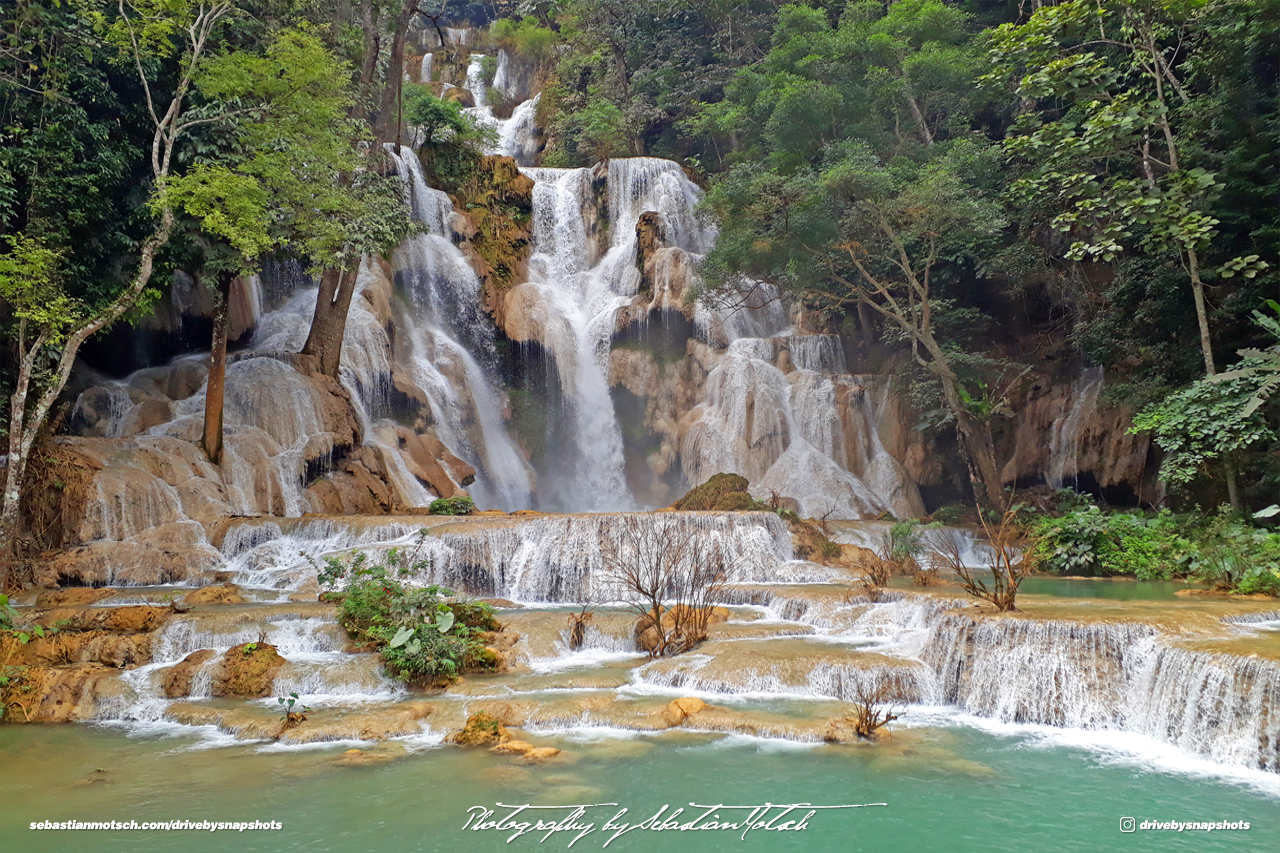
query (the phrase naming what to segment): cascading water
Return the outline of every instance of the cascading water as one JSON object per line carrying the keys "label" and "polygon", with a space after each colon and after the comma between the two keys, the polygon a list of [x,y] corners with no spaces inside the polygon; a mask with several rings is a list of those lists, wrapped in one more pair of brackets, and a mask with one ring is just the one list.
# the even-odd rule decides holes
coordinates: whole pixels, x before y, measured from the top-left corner
{"label": "cascading water", "polygon": [[416,217],[427,226],[427,233],[413,237],[397,251],[396,261],[415,315],[403,318],[412,347],[411,366],[416,384],[425,391],[442,441],[477,469],[477,479],[471,493],[481,506],[511,510],[530,507],[533,493],[527,465],[507,431],[501,412],[505,401],[480,360],[492,361],[495,346],[492,325],[479,303],[480,283],[471,267],[448,236],[452,205],[447,195],[427,186],[417,154],[406,148],[398,154],[389,146],[389,152],[405,185],[406,198]]}
{"label": "cascading water", "polygon": [[[807,368],[843,367],[843,352],[826,340],[798,347],[790,356],[798,368],[786,375],[776,365],[777,339],[741,338],[732,342],[706,379],[707,392],[695,422],[685,434],[680,453],[687,481],[698,484],[719,471],[738,473],[752,481],[752,494],[765,499],[774,493],[797,499],[803,515],[854,518],[890,511],[902,519],[924,512],[916,489],[880,441],[877,430],[878,410],[870,395],[876,380],[834,375]],[[784,339],[790,347],[805,336]]]}
{"label": "cascading water", "polygon": [[[489,103],[489,87],[485,84],[484,54],[472,54],[467,71],[465,86],[472,96],[475,106],[466,110],[481,126],[493,129],[497,142],[485,153],[510,156],[521,166],[532,166],[539,150],[536,135],[535,115],[540,95],[536,95],[516,106],[508,119],[500,119],[495,116],[493,108]],[[509,58],[505,51],[499,51],[492,88],[508,99],[514,94],[514,88],[509,81]]]}
{"label": "cascading water", "polygon": [[1046,474],[1047,483],[1056,488],[1065,488],[1069,483],[1076,484],[1081,473],[1079,469],[1079,455],[1082,432],[1087,421],[1096,411],[1098,395],[1103,383],[1103,368],[1092,367],[1085,370],[1073,386],[1072,404],[1069,410],[1053,422],[1051,431],[1049,454],[1049,468]]}

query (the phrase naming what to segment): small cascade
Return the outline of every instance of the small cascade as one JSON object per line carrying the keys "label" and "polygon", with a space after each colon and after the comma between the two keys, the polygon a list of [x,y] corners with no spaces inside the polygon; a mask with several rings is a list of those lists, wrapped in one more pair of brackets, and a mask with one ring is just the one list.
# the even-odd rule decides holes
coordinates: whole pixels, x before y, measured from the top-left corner
{"label": "small cascade", "polygon": [[122,541],[158,526],[185,519],[177,491],[171,485],[148,473],[130,471],[127,476],[116,476],[118,470],[104,470],[104,476],[95,477],[94,490],[95,499],[89,502],[80,536],[87,541],[99,540]]}
{"label": "small cascade", "polygon": [[784,338],[792,360],[796,367],[801,370],[821,374],[847,374],[847,370],[843,346],[839,337],[835,335],[816,334],[812,335],[795,335]]}
{"label": "small cascade", "polygon": [[[271,695],[300,694],[309,704],[360,701],[388,701],[403,693],[403,687],[383,675],[381,662],[376,655],[354,655],[343,652],[348,638],[332,615],[312,616],[275,607],[249,608],[228,612],[210,611],[175,617],[163,627],[153,642],[151,663],[126,672],[119,677],[123,689],[103,695],[96,708],[95,719],[100,722],[133,723],[156,723],[166,720],[172,704],[213,698],[213,678],[227,649],[249,642],[264,641],[274,646],[287,663],[279,670]],[[186,695],[170,699],[164,697],[162,684],[169,668],[201,649],[214,653],[192,670]]]}
{"label": "small cascade", "polygon": [[637,679],[641,685],[707,696],[780,696],[831,699],[856,703],[862,695],[874,695],[882,689],[901,704],[919,702],[929,689],[929,674],[917,664],[846,650],[836,646],[799,639],[787,639],[766,642],[740,641],[732,644],[723,643],[711,649],[715,654],[690,653],[672,659],[655,661],[640,668]]}
{"label": "small cascade", "polygon": [[935,623],[921,657],[937,674],[935,702],[956,705],[969,713],[1006,722],[1030,723],[1089,730],[1116,729],[1141,733],[1215,761],[1280,772],[1280,665],[1270,661],[1189,651],[1161,644],[1153,627],[1126,623],[1098,624],[1022,620],[976,621],[960,615],[945,615]]}
{"label": "small cascade", "polygon": [[434,53],[430,52],[425,52],[422,58],[420,69],[419,82],[425,84],[431,82],[433,75]]}
{"label": "small cascade", "polygon": [[1280,773],[1280,664],[1260,659],[1216,655],[1173,648],[1157,648],[1143,661],[1132,678],[1125,709],[1126,727],[1220,763],[1251,766]]}
{"label": "small cascade", "polygon": [[432,564],[430,576],[415,578],[416,583],[439,583],[480,596],[495,596],[522,602],[605,602],[619,599],[618,592],[611,588],[605,561],[608,549],[623,538],[627,525],[641,525],[641,534],[656,541],[696,533],[702,545],[720,544],[741,581],[768,581],[777,577],[777,566],[792,558],[790,538],[784,522],[773,513],[684,513],[676,515],[610,514],[548,517],[512,524],[470,525],[432,537],[425,542]]}
{"label": "small cascade", "polygon": [[924,658],[939,675],[939,703],[958,705],[967,712],[1004,721],[1089,729],[1110,726],[1121,719],[1128,673],[1138,659],[1151,651],[1155,630],[1142,625],[1097,625],[1019,620],[977,622],[959,615],[943,617],[934,627],[934,633],[924,651]]}
{"label": "small cascade", "polygon": [[295,591],[309,580],[314,580],[316,571],[313,561],[317,563],[329,555],[360,550],[384,548],[394,544],[410,544],[418,537],[422,525],[406,521],[363,525],[341,524],[326,519],[299,522],[288,526],[287,532],[276,522],[237,524],[228,530],[222,543],[221,553],[235,582],[243,587]]}
{"label": "small cascade", "polygon": [[1072,403],[1070,409],[1054,421],[1050,434],[1049,463],[1046,479],[1050,486],[1061,488],[1076,484],[1079,476],[1079,458],[1081,438],[1087,420],[1096,413],[1098,396],[1103,383],[1103,368],[1091,367],[1084,371],[1073,387]]}
{"label": "small cascade", "polygon": [[[497,140],[494,148],[486,149],[485,153],[513,157],[519,166],[532,166],[537,156],[538,146],[536,135],[535,115],[540,94],[516,106],[508,119],[497,119],[489,102],[489,89],[486,85],[483,64],[484,54],[472,54],[467,71],[465,86],[472,96],[475,106],[465,110],[481,125],[493,129]],[[515,93],[514,81],[509,79],[509,59],[505,51],[499,50],[492,88],[508,99]]]}

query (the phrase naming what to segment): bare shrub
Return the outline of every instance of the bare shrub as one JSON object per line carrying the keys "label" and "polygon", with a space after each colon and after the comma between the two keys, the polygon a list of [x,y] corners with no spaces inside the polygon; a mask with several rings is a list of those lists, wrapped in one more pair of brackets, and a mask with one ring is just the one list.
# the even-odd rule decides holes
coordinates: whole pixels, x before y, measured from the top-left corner
{"label": "bare shrub", "polygon": [[584,644],[587,627],[593,622],[593,608],[589,605],[584,605],[579,613],[570,614],[567,619],[569,630],[569,644],[570,650],[575,651],[581,649]]}
{"label": "bare shrub", "polygon": [[878,738],[880,730],[902,717],[902,712],[895,705],[895,692],[890,684],[882,682],[873,686],[864,684],[857,689],[856,702],[853,714],[831,721],[831,730],[825,738],[833,741],[846,740],[845,732],[851,731],[858,739],[873,740]]}
{"label": "bare shrub", "polygon": [[991,549],[986,568],[991,573],[990,586],[987,579],[967,565],[963,558],[963,539],[958,533],[942,538],[935,553],[936,564],[947,569],[956,576],[966,594],[993,604],[1000,613],[1016,610],[1016,598],[1020,582],[1034,570],[1031,556],[1033,543],[1017,516],[1021,504],[1005,510],[998,523],[991,522],[979,512],[985,534]]}
{"label": "bare shrub", "polygon": [[690,520],[674,514],[625,515],[617,536],[603,544],[602,553],[606,576],[615,588],[615,594],[639,611],[640,619],[636,627],[636,637],[651,657],[674,655],[691,648],[705,639],[713,603],[720,599],[720,593],[737,575],[739,558],[730,552],[720,538],[700,528]]}

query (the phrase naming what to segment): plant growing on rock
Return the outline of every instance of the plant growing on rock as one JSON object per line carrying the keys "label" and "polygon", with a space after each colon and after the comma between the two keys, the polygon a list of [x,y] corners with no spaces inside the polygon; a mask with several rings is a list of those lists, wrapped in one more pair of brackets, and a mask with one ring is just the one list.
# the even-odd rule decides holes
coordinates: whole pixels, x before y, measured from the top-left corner
{"label": "plant growing on rock", "polygon": [[465,515],[471,513],[475,508],[473,500],[465,495],[451,498],[438,499],[431,502],[428,510],[431,515]]}
{"label": "plant growing on rock", "polygon": [[345,580],[343,591],[326,593],[326,599],[338,603],[340,623],[351,637],[380,652],[389,673],[404,682],[426,684],[452,680],[465,669],[492,669],[498,659],[484,647],[480,634],[501,629],[489,604],[455,599],[452,590],[433,584],[425,587],[406,586],[399,578],[430,573],[431,560],[419,557],[422,537],[413,549],[390,549],[379,563],[361,553],[345,560],[331,556],[320,573],[320,583],[333,588]]}
{"label": "plant growing on rock", "polygon": [[307,706],[298,704],[300,694],[292,692],[286,697],[277,697],[277,701],[282,707],[285,712],[281,719],[284,723],[284,730],[296,725],[306,720],[306,715],[311,709]]}

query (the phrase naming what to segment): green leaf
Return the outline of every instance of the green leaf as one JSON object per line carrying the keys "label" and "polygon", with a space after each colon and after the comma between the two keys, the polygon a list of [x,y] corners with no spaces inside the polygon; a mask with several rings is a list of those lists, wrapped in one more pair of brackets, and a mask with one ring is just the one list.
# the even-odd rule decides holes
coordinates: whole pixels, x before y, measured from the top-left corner
{"label": "green leaf", "polygon": [[406,627],[401,627],[389,643],[389,648],[397,648],[407,643],[414,636],[414,629]]}
{"label": "green leaf", "polygon": [[452,611],[446,610],[439,614],[436,625],[440,633],[447,633],[453,626],[455,622],[455,617]]}

